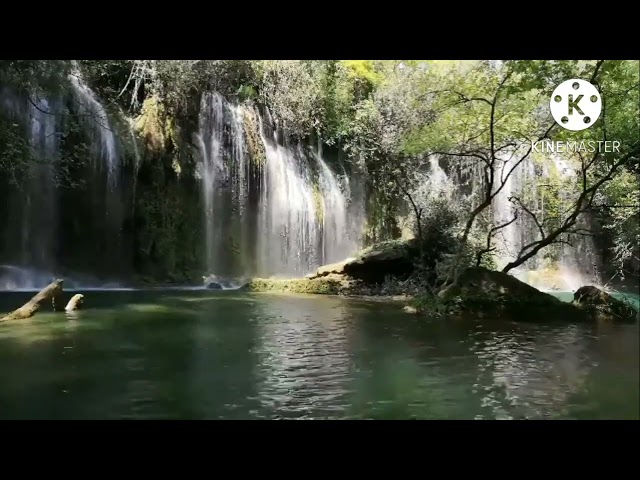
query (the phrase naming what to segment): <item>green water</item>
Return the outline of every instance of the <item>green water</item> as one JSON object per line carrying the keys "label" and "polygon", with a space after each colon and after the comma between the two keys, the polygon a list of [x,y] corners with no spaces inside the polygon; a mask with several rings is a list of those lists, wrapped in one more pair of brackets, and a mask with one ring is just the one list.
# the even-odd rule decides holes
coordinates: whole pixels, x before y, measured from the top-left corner
{"label": "green water", "polygon": [[[43,312],[28,320],[0,324],[0,418],[9,419],[443,419],[639,419],[639,345],[637,325],[541,325],[491,321],[447,321],[423,319],[402,312],[400,304],[358,301],[331,297],[254,294],[226,291],[85,292],[87,308],[75,315]],[[0,293],[0,311],[10,310],[26,301],[33,293]]]}

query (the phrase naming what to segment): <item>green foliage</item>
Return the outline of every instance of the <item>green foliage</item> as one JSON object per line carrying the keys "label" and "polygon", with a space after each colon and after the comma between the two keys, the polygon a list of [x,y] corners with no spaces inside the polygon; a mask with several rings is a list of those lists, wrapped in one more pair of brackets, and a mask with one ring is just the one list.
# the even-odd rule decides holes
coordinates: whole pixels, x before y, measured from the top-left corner
{"label": "green foliage", "polygon": [[448,312],[449,308],[446,302],[442,301],[437,295],[431,292],[427,292],[420,295],[415,296],[409,304],[418,310],[419,313],[431,318],[444,315]]}
{"label": "green foliage", "polygon": [[196,280],[201,273],[200,250],[202,239],[200,227],[200,214],[197,208],[192,208],[199,200],[174,178],[165,176],[165,169],[161,163],[154,162],[145,167],[154,176],[152,184],[141,184],[136,200],[136,262],[138,272],[160,278],[183,282]]}
{"label": "green foliage", "polygon": [[21,185],[23,181],[28,174],[29,166],[31,159],[31,149],[29,143],[25,137],[24,127],[14,119],[10,117],[0,110],[0,170],[10,183],[14,185]]}
{"label": "green foliage", "polygon": [[311,134],[317,124],[317,119],[321,110],[321,92],[319,82],[312,75],[308,63],[301,61],[262,61],[259,70],[261,74],[259,80],[260,98],[263,104],[268,105],[276,123],[285,133],[298,138],[304,138]]}
{"label": "green foliage", "polygon": [[65,82],[60,80],[65,78],[70,72],[72,67],[71,62],[67,61],[53,60],[0,60],[0,85],[4,87],[8,87],[12,89],[18,94],[30,94],[34,100],[41,96],[50,96],[63,93],[66,87]]}
{"label": "green foliage", "polygon": [[[480,157],[491,158],[492,152],[521,151],[547,131],[553,140],[621,140],[621,155],[631,150],[638,140],[640,97],[639,61],[537,61],[323,60],[102,60],[62,61],[0,60],[0,86],[33,100],[40,96],[68,98],[68,75],[80,66],[83,76],[107,106],[136,118],[136,130],[144,140],[143,156],[183,175],[191,159],[191,135],[195,131],[201,93],[215,90],[230,99],[266,108],[285,135],[303,140],[316,138],[343,151],[354,175],[366,175],[368,199],[366,240],[378,241],[399,236],[398,217],[410,217],[414,235],[418,235],[416,210],[422,212],[422,244],[427,254],[463,247],[465,264],[473,264],[477,250],[484,247],[491,222],[490,215],[480,215],[465,245],[458,242],[469,204],[446,205],[426,189],[428,155],[444,151],[447,167],[470,168],[479,181],[484,173]],[[594,210],[610,237],[609,245],[619,266],[633,261],[640,270],[638,215],[638,163],[635,159],[619,170],[597,195]],[[529,180],[522,200],[541,220],[547,231],[561,226],[582,185],[574,176],[560,176],[549,155],[533,155],[537,174]],[[602,93],[604,111],[595,126],[577,133],[555,127],[547,107],[551,90],[568,78],[592,79]],[[156,203],[157,191],[149,191],[150,199],[138,206],[150,232],[167,232],[167,246],[142,234],[140,246],[144,258],[162,258],[168,271],[189,263],[175,258],[179,228],[167,211],[185,212],[184,205]],[[24,126],[0,109],[0,172],[14,184],[23,181],[33,160]],[[79,181],[77,173],[89,156],[86,135],[72,111],[63,113],[58,134],[61,142],[60,181],[71,187]],[[255,119],[245,118],[247,144],[254,165],[261,166],[266,158]],[[586,178],[589,185],[598,180],[619,156],[612,152],[595,161]],[[483,257],[483,265],[496,266],[490,253]],[[437,254],[437,265],[446,263],[448,253]],[[577,168],[583,160],[577,156],[566,159]],[[495,119],[493,129],[489,128],[491,115]]]}

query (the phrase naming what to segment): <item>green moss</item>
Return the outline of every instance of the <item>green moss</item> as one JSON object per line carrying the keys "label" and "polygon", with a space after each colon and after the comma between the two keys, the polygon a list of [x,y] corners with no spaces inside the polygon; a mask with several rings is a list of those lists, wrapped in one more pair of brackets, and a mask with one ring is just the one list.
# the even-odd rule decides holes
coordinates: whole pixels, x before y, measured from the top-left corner
{"label": "green moss", "polygon": [[341,286],[341,282],[331,279],[320,278],[318,279],[252,279],[244,288],[249,291],[260,292],[295,293],[300,294],[336,294],[340,293]]}
{"label": "green moss", "polygon": [[172,157],[166,156],[156,157],[156,161],[145,164],[142,168],[136,198],[135,212],[136,250],[135,255],[136,271],[141,275],[153,279],[154,283],[161,282],[184,283],[198,280],[201,274],[202,254],[201,215],[199,209],[192,207],[198,204],[198,191],[185,180],[178,180],[167,168]]}
{"label": "green moss", "polygon": [[321,190],[317,184],[313,182],[312,187],[312,191],[315,209],[316,215],[316,221],[321,224],[324,220],[324,201]]}
{"label": "green moss", "polygon": [[257,93],[255,88],[253,85],[249,85],[243,84],[238,89],[237,94],[240,100],[243,101],[253,100],[257,98]]}
{"label": "green moss", "polygon": [[266,162],[266,153],[259,130],[259,124],[254,111],[251,109],[244,109],[243,120],[244,130],[249,157],[255,166],[262,167]]}
{"label": "green moss", "polygon": [[147,148],[153,151],[158,152],[163,150],[165,143],[164,120],[164,110],[163,106],[157,97],[150,97],[145,99],[142,108],[141,115],[136,118],[135,123],[135,128],[142,136],[145,140]]}

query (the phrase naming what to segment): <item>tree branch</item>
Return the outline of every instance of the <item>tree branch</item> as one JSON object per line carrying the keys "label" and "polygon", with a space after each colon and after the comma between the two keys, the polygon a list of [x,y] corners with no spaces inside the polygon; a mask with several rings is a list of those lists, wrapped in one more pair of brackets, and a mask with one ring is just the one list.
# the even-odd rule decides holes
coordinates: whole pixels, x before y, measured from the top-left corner
{"label": "tree branch", "polygon": [[506,227],[516,221],[518,217],[517,212],[516,212],[511,220],[500,225],[494,227],[490,229],[487,235],[487,239],[486,248],[483,249],[477,252],[476,257],[476,266],[480,266],[481,259],[484,254],[495,250],[496,249],[491,247],[491,241],[495,233],[501,229]]}
{"label": "tree branch", "polygon": [[518,204],[533,220],[538,228],[542,238],[546,237],[545,236],[543,226],[540,222],[535,214],[531,210],[527,208],[519,198],[520,197],[513,196],[509,197],[510,202],[512,200],[518,203]]}

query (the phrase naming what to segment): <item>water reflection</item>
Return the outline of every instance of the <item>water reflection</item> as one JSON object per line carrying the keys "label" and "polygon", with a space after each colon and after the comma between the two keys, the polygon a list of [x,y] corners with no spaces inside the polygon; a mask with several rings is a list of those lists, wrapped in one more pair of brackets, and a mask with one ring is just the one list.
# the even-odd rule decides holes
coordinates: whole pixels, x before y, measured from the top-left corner
{"label": "water reflection", "polygon": [[571,397],[583,387],[593,365],[587,353],[590,341],[583,328],[574,325],[551,329],[539,330],[535,327],[514,326],[510,331],[497,331],[489,332],[481,328],[471,334],[470,350],[476,355],[478,363],[478,375],[473,391],[481,396],[481,408],[488,413],[479,413],[476,418],[510,419],[515,418],[552,418],[566,415]]}
{"label": "water reflection", "polygon": [[[73,316],[45,311],[28,320],[0,325],[0,418],[362,418],[369,419],[620,418],[640,418],[638,325],[543,325],[468,320],[453,322],[407,315],[396,305],[323,297],[198,292],[162,293],[105,292],[91,297],[91,306]],[[0,304],[19,304],[18,298],[0,298]]]}
{"label": "water reflection", "polygon": [[254,323],[258,340],[253,352],[257,357],[255,372],[260,408],[266,412],[277,412],[276,417],[313,418],[329,418],[338,416],[348,408],[349,402],[351,361],[349,340],[350,330],[350,315],[344,300],[329,298],[311,301],[303,298],[273,296],[268,302],[261,303]]}

